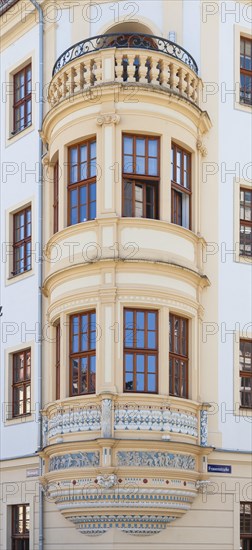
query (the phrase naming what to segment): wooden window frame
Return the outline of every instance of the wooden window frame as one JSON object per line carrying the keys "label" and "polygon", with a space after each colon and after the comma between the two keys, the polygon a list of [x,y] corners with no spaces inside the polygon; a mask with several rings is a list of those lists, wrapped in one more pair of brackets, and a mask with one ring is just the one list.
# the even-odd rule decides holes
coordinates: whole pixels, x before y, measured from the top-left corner
{"label": "wooden window frame", "polygon": [[[252,70],[246,69],[241,67],[241,46],[242,40],[246,45],[246,42],[250,44],[252,48],[252,38],[249,38],[241,35],[240,38],[240,102],[243,106],[244,105],[252,106]],[[246,101],[246,99],[242,95],[241,78],[242,76],[247,77],[245,76],[250,77],[251,81],[251,96],[250,101]],[[245,52],[245,47],[247,46],[244,46],[244,54]]]}
{"label": "wooden window frame", "polygon": [[57,161],[54,166],[53,171],[53,233],[55,234],[59,229],[59,224],[58,226],[59,218],[59,167],[59,162]]}
{"label": "wooden window frame", "polygon": [[[92,137],[79,143],[73,145],[68,148],[68,205],[67,212],[68,222],[68,226],[75,225],[71,223],[71,210],[70,203],[71,191],[77,190],[78,198],[77,204],[78,216],[78,221],[75,223],[85,223],[80,220],[80,189],[85,186],[87,190],[87,216],[86,221],[90,221],[96,218],[90,218],[90,206],[92,202],[95,202],[96,215],[97,217],[97,197],[94,201],[90,201],[90,187],[93,183],[97,184],[97,175],[91,177],[90,169],[93,164],[93,159],[91,159],[91,144],[95,142],[97,148],[97,141],[96,136],[92,136]],[[80,150],[82,145],[87,145],[87,178],[83,180],[80,179],[80,171],[81,167],[80,156]],[[71,183],[71,152],[73,149],[77,149],[77,183]],[[97,150],[96,152],[95,163],[97,162]]]}
{"label": "wooden window frame", "polygon": [[[243,370],[239,369],[240,385],[240,408],[244,408],[249,410],[252,409],[252,355],[251,357],[251,367],[250,371],[248,370]],[[241,382],[242,378],[250,378],[251,380],[251,388],[250,392],[246,392],[241,390]],[[245,395],[250,393],[250,397],[251,405],[244,405],[242,402],[242,397],[243,393]],[[246,343],[250,343],[252,347],[252,339],[246,338],[242,338],[240,339],[239,350],[239,357],[241,353],[241,344],[242,342]]]}
{"label": "wooden window frame", "polygon": [[[31,206],[29,206],[21,210],[20,210],[13,215],[13,267],[12,276],[20,275],[32,269],[32,263],[30,258],[30,263],[28,268],[27,260],[29,256],[27,253],[28,244],[32,245],[31,244],[32,234],[32,211]],[[16,241],[16,221],[18,217],[24,214],[24,238],[19,241]],[[16,257],[17,250],[22,247],[20,246],[24,246],[24,269],[21,271],[16,269],[19,262]],[[31,222],[27,222],[27,215],[30,211]],[[31,225],[30,235],[27,236],[28,231],[27,230],[28,225]]]}
{"label": "wooden window frame", "polygon": [[[252,502],[246,501],[241,501],[240,504],[240,541],[242,545],[242,549],[245,550],[252,550]],[[246,520],[245,519],[245,506],[249,506],[250,508],[250,528],[248,532],[245,531]]]}
{"label": "wooden window frame", "polygon": [[[172,313],[170,313],[169,318],[169,323],[170,337],[169,342],[172,341],[169,351],[169,395],[186,399],[188,399],[189,391],[189,324],[189,320],[185,317]],[[176,360],[179,361],[179,386],[180,390],[178,395],[175,392],[175,369],[174,364]],[[186,321],[186,355],[182,354],[182,322]],[[179,353],[175,353],[175,322],[177,319],[179,322]],[[183,379],[182,376],[182,362],[184,362],[186,366],[185,389],[184,395],[182,395],[181,388]]]}
{"label": "wooden window frame", "polygon": [[[158,362],[159,333],[158,318],[158,310],[125,307],[123,312],[124,326],[123,332],[124,350],[123,349],[124,363],[124,393],[139,393],[158,394],[158,373],[159,369]],[[128,347],[125,345],[126,339],[126,312],[133,312],[133,325],[136,326],[136,314],[140,312],[144,314],[144,337],[145,347],[143,348],[136,347],[136,331],[133,327],[134,333],[134,347]],[[155,314],[156,318],[156,327],[155,331],[156,337],[156,348],[150,348],[146,347],[148,334],[147,326],[148,314],[150,313]],[[144,391],[136,390],[136,355],[144,355]],[[155,383],[156,391],[148,391],[148,383],[147,360],[149,356],[155,356],[156,360],[156,372],[151,374],[155,374]],[[127,353],[133,355],[133,390],[126,389],[126,364],[125,357]]]}
{"label": "wooden window frame", "polygon": [[[26,532],[27,509],[29,509],[29,523],[30,521],[30,505],[26,504],[19,504],[15,505],[12,505],[12,515],[11,530],[11,534],[12,550],[18,550],[19,546],[19,542],[24,542],[23,546],[25,550],[29,550],[30,545],[30,523],[29,526],[29,530]],[[20,508],[24,509],[23,510],[22,532],[20,533],[15,531],[15,522],[16,518],[15,515]]]}
{"label": "wooden window frame", "polygon": [[55,365],[56,371],[55,375],[56,385],[56,389],[55,394],[56,400],[60,400],[60,349],[61,329],[60,322],[58,322],[55,328],[56,343],[55,348]]}
{"label": "wooden window frame", "polygon": [[[172,142],[171,147],[172,162],[171,163],[171,223],[173,223],[184,227],[182,219],[182,215],[183,204],[182,206],[183,195],[187,195],[189,198],[189,220],[188,229],[191,230],[192,210],[192,153],[174,142]],[[178,183],[177,179],[177,164],[175,160],[179,151],[181,154],[181,183]],[[184,159],[186,155],[188,158],[188,175],[189,185],[187,188],[184,184]],[[179,194],[181,197],[180,201],[181,203],[180,207],[181,213],[181,223],[178,223],[178,214],[176,217],[176,211],[174,207],[175,202],[178,207],[179,199]]]}
{"label": "wooden window frame", "polygon": [[[245,249],[243,252],[241,249],[241,227],[243,226],[244,228],[249,227],[252,233],[252,190],[242,186],[240,187],[239,200],[239,209],[240,215],[239,213],[240,221],[240,237],[239,250],[240,256],[250,258],[252,257],[252,243],[251,246],[251,252],[250,254],[246,254]],[[246,193],[250,193],[251,197],[251,220],[246,220],[241,218],[241,194],[242,192]],[[245,212],[245,198],[243,202],[244,208],[244,214]],[[245,246],[246,242],[245,244],[242,246]]]}
{"label": "wooden window frame", "polygon": [[[13,130],[12,134],[15,135],[20,132],[24,130],[32,124],[32,92],[28,92],[28,82],[30,82],[27,78],[28,71],[31,71],[31,81],[32,83],[32,66],[30,62],[29,64],[20,70],[16,72],[13,76],[14,90],[13,113]],[[21,100],[16,100],[17,86],[16,87],[17,78],[24,72],[24,96]],[[22,128],[16,126],[16,120],[15,113],[19,110],[21,106],[24,106],[24,127]],[[28,102],[31,102],[31,121],[28,123],[28,115],[27,108]]]}
{"label": "wooden window frame", "polygon": [[[90,319],[92,314],[96,314],[96,310],[90,310],[70,315],[70,343],[69,347],[70,353],[69,352],[70,376],[70,382],[69,393],[70,397],[94,394],[96,391],[96,371],[95,374],[95,385],[94,390],[90,389],[91,384],[90,379],[90,357],[96,357],[96,344],[94,348],[90,348],[90,335],[91,331],[90,329],[91,323]],[[87,336],[88,344],[88,349],[84,351],[80,351],[81,347],[80,342],[82,334],[79,329],[78,338],[78,352],[72,352],[72,347],[73,325],[72,321],[74,317],[79,317],[79,328],[80,324],[81,317],[88,315],[88,325],[87,323],[88,331],[87,330],[88,338]],[[89,358],[88,359],[87,378],[87,388],[89,390],[81,394],[80,389],[80,363],[79,361],[78,378],[78,393],[73,394],[73,374],[72,361],[75,359],[80,359],[85,357]]]}
{"label": "wooden window frame", "polygon": [[[27,349],[14,353],[12,357],[12,417],[17,418],[25,416],[30,416],[31,414],[31,348],[27,348]],[[22,381],[15,382],[15,364],[16,358],[22,356],[20,355],[24,354],[24,373]],[[15,413],[15,406],[16,402],[15,395],[15,390],[19,388],[23,388],[24,395],[23,404],[23,413],[19,414]],[[26,377],[27,365],[27,353],[30,353],[30,377],[28,378]],[[30,388],[30,410],[27,412],[27,389],[28,385]]]}
{"label": "wooden window frame", "polygon": [[[123,133],[122,138],[122,213],[123,217],[135,217],[136,196],[135,189],[137,184],[143,184],[143,214],[142,218],[151,219],[159,219],[159,206],[160,184],[160,136],[155,136],[136,134],[131,134]],[[140,138],[145,140],[145,170],[146,174],[136,174],[136,140]],[[133,172],[124,172],[124,138],[133,138]],[[154,218],[146,218],[147,201],[146,198],[146,190],[148,186],[154,189],[154,198],[155,202],[154,207]],[[132,183],[132,216],[127,216],[125,213],[125,192],[124,187],[127,182],[128,181]],[[157,176],[152,176],[148,174],[148,158],[157,158],[157,169],[158,171]],[[157,157],[151,157],[147,155],[149,141],[152,141],[157,140]]]}

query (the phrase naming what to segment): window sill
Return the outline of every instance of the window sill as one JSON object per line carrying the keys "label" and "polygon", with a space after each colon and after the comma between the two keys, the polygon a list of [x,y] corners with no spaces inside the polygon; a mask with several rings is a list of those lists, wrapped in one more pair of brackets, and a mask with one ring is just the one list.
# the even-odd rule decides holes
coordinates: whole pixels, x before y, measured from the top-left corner
{"label": "window sill", "polygon": [[34,269],[32,269],[30,270],[20,274],[11,276],[7,278],[5,287],[10,285],[21,281],[28,278],[29,277],[34,276]]}
{"label": "window sill", "polygon": [[35,415],[33,414],[24,414],[26,415],[15,417],[7,418],[4,423],[5,426],[9,426],[16,425],[24,424],[28,423],[36,421],[35,420]]}
{"label": "window sill", "polygon": [[245,112],[250,113],[252,109],[252,105],[251,104],[247,104],[238,102],[235,102],[235,106],[234,104],[235,109]]}
{"label": "window sill", "polygon": [[246,264],[251,264],[252,262],[252,256],[245,256],[239,255],[237,254],[236,258],[236,262]]}
{"label": "window sill", "polygon": [[9,135],[9,138],[8,136],[6,146],[12,145],[14,143],[34,130],[35,130],[35,127],[33,123],[31,124],[25,128],[13,134]]}

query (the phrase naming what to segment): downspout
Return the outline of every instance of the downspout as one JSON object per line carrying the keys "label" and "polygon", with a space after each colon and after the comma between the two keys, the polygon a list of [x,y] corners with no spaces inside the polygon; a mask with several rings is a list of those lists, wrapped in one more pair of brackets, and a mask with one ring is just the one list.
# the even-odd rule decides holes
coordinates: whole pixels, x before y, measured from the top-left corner
{"label": "downspout", "polygon": [[[38,425],[38,451],[42,450],[42,417],[41,413],[42,405],[42,324],[43,320],[42,315],[42,295],[43,273],[43,255],[42,251],[43,237],[43,167],[42,163],[43,151],[43,142],[40,133],[39,138],[39,178],[38,201],[38,236],[39,248],[38,271],[38,321],[39,325],[38,352],[38,406],[39,410]],[[37,11],[39,16],[39,130],[41,133],[43,121],[43,87],[44,78],[43,74],[44,56],[44,39],[43,35],[44,31],[43,18],[43,10],[36,0],[30,0]],[[43,490],[41,484],[39,486],[39,550],[43,550]],[[40,456],[39,461],[39,468],[40,476],[43,476],[43,460]]]}

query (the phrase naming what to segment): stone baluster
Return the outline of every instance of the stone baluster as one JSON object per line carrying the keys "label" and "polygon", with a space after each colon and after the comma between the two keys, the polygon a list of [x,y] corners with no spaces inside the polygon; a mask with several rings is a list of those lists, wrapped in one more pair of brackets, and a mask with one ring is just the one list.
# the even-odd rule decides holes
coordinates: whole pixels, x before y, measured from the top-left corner
{"label": "stone baluster", "polygon": [[159,85],[159,81],[158,78],[160,74],[160,71],[158,67],[158,63],[160,63],[160,62],[156,56],[153,56],[151,59],[151,63],[150,80],[151,84],[158,85]]}
{"label": "stone baluster", "polygon": [[139,62],[139,83],[146,84],[147,82],[146,74],[147,76],[146,56],[142,55],[140,56],[138,56]]}
{"label": "stone baluster", "polygon": [[189,100],[190,98],[191,100],[192,96],[194,90],[193,87],[192,83],[193,85],[193,80],[189,72],[187,75],[187,86],[186,93]]}
{"label": "stone baluster", "polygon": [[75,69],[76,71],[75,85],[75,89],[76,93],[80,92],[83,90],[84,82],[84,64],[81,62],[80,64],[79,62]]}
{"label": "stone baluster", "polygon": [[136,68],[134,64],[135,58],[135,54],[130,53],[130,54],[127,55],[128,63],[128,77],[127,82],[135,83],[136,81],[134,74],[135,75]]}
{"label": "stone baluster", "polygon": [[65,76],[63,73],[62,79],[59,77],[57,78],[56,83],[56,99],[58,103],[63,95],[63,90],[64,84],[63,86],[64,76]]}
{"label": "stone baluster", "polygon": [[65,98],[66,97],[69,95],[70,85],[70,72],[71,71],[67,70],[63,73],[63,92],[62,96]]}
{"label": "stone baluster", "polygon": [[187,95],[187,77],[188,73],[187,72],[184,68],[180,68],[178,73],[179,77],[179,90],[182,95]]}
{"label": "stone baluster", "polygon": [[123,82],[123,60],[125,56],[121,56],[120,52],[118,52],[116,53],[115,62],[115,78],[116,82],[120,83]]}
{"label": "stone baluster", "polygon": [[170,63],[170,82],[169,80],[171,90],[174,91],[178,91],[178,86],[179,78],[177,75],[177,67],[174,63]]}
{"label": "stone baluster", "polygon": [[100,56],[95,59],[95,62],[93,66],[93,74],[95,78],[94,85],[98,85],[101,83],[102,79],[102,60],[101,56]]}
{"label": "stone baluster", "polygon": [[91,84],[92,73],[91,70],[91,62],[92,61],[88,60],[87,61],[85,64],[85,82],[84,87],[85,89],[89,87]]}
{"label": "stone baluster", "polygon": [[170,89],[170,65],[167,61],[167,59],[163,60],[160,60],[161,71],[160,74],[160,81],[163,87]]}

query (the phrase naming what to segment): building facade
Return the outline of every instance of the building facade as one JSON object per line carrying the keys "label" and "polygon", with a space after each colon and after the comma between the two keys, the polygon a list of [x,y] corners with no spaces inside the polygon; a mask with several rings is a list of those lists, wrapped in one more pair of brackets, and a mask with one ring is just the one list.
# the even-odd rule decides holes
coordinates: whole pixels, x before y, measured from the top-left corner
{"label": "building facade", "polygon": [[0,547],[4,550],[84,548],[125,550],[151,548],[176,550],[252,550],[252,501],[251,478],[252,408],[251,243],[252,222],[251,151],[252,60],[251,3],[242,2],[210,2],[197,0],[77,1],[1,1],[1,176],[1,440]]}

